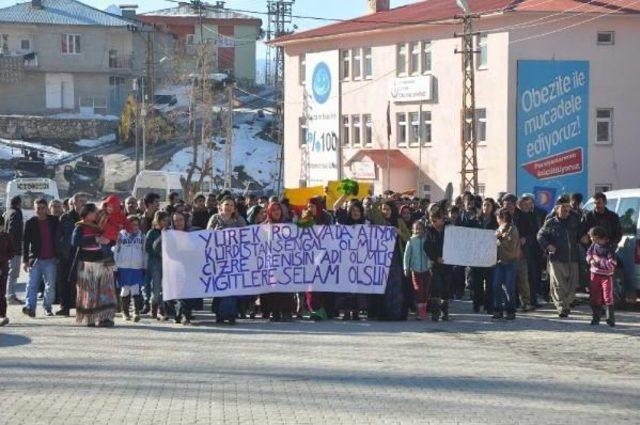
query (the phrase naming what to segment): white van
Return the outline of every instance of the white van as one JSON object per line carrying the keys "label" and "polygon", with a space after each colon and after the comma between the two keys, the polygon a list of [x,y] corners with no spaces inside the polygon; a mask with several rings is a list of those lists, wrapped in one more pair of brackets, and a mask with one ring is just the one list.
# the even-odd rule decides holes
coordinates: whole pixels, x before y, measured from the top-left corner
{"label": "white van", "polygon": [[18,195],[22,198],[22,207],[25,221],[35,215],[34,203],[37,199],[44,198],[48,202],[55,199],[60,199],[58,188],[56,182],[47,178],[17,178],[8,183],[6,189],[6,207],[10,206],[10,199]]}
{"label": "white van", "polygon": [[169,195],[173,192],[178,193],[181,199],[183,196],[183,189],[180,181],[181,173],[161,171],[143,170],[136,177],[132,194],[137,199],[143,199],[148,193],[155,193],[159,195],[161,204],[168,202]]}
{"label": "white van", "polygon": [[[607,208],[612,211],[617,213],[620,218],[623,236],[618,247],[618,253],[623,263],[624,276],[626,281],[627,291],[635,290],[640,292],[640,230],[639,223],[640,201],[640,189],[626,189],[606,192],[607,202]],[[594,201],[592,197],[584,206],[584,210],[591,211],[594,207]]]}

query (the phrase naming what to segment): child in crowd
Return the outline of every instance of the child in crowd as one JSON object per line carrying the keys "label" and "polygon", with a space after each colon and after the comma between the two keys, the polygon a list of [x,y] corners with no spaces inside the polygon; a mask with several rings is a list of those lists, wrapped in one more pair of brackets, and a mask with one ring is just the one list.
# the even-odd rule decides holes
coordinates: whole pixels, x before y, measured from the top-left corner
{"label": "child in crowd", "polygon": [[121,201],[118,195],[109,195],[103,200],[102,209],[100,212],[98,222],[99,227],[103,230],[103,237],[109,240],[109,245],[103,248],[108,256],[112,255],[111,249],[118,239],[120,231],[124,229],[127,222],[126,218],[122,211]]}
{"label": "child in crowd", "polygon": [[[169,314],[165,311],[165,307],[162,301],[162,250],[161,239],[162,231],[166,230],[170,224],[170,218],[169,214],[163,211],[156,211],[153,222],[153,228],[147,233],[145,243],[145,251],[147,255],[147,268],[150,274],[151,288],[151,312],[152,318],[156,319],[169,320]],[[157,317],[159,312],[161,317]]]}
{"label": "child in crowd", "polygon": [[592,318],[591,325],[599,325],[603,303],[606,307],[606,323],[611,327],[615,326],[613,282],[613,277],[617,264],[617,258],[613,247],[610,243],[606,230],[602,227],[596,226],[589,231],[589,235],[592,241],[592,245],[588,248],[586,258],[589,265],[591,274],[590,281],[590,298],[592,309]]}
{"label": "child in crowd", "polygon": [[[506,320],[514,320],[516,316],[516,290],[515,286],[516,280],[517,264],[520,254],[520,239],[518,231],[513,222],[513,216],[505,207],[498,211],[497,218],[499,227],[496,231],[497,243],[497,264],[495,269],[493,285],[494,303],[494,319],[502,319],[504,316],[503,309],[507,311]],[[505,299],[503,303],[503,292]]]}
{"label": "child in crowd", "polygon": [[140,218],[134,215],[127,216],[127,228],[120,231],[118,237],[115,247],[113,249],[115,264],[117,271],[117,281],[122,301],[122,309],[125,320],[131,320],[130,313],[130,306],[132,297],[134,302],[134,312],[133,321],[137,323],[140,319],[140,311],[142,307],[141,291],[141,287],[144,282],[146,256],[144,242],[144,238],[140,229]]}
{"label": "child in crowd", "polygon": [[8,324],[9,320],[6,316],[7,311],[6,292],[9,270],[9,262],[14,256],[12,240],[10,234],[6,232],[4,227],[5,221],[2,215],[0,215],[0,327]]}
{"label": "child in crowd", "polygon": [[425,250],[424,245],[426,240],[424,223],[420,221],[414,221],[412,228],[413,234],[406,246],[404,254],[404,265],[405,275],[412,278],[415,300],[418,312],[418,320],[425,320],[427,315],[427,304],[430,298],[430,273],[429,275],[430,262]]}

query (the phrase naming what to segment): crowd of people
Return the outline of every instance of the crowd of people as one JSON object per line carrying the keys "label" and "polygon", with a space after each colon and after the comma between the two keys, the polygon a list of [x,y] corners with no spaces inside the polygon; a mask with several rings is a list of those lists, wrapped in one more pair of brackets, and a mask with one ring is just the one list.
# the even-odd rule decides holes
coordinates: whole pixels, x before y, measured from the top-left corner
{"label": "crowd of people", "polygon": [[[124,320],[140,321],[142,316],[189,325],[204,307],[203,299],[164,301],[162,295],[162,233],[168,229],[184,232],[206,229],[217,230],[261,224],[295,223],[356,225],[363,224],[394,226],[398,233],[384,295],[339,294],[322,292],[264,294],[256,297],[227,297],[212,299],[211,308],[219,324],[258,316],[275,322],[306,318],[319,321],[339,317],[345,320],[407,320],[411,314],[418,320],[449,321],[449,303],[469,295],[474,313],[491,315],[494,320],[514,320],[518,309],[525,312],[541,307],[541,302],[553,302],[560,319],[570,315],[578,285],[587,283],[595,326],[604,314],[610,327],[615,325],[612,275],[616,268],[615,248],[622,235],[618,216],[606,208],[606,194],[596,193],[594,210],[583,212],[581,195],[561,196],[550,214],[536,206],[532,195],[503,194],[496,200],[466,192],[453,200],[434,202],[389,192],[378,198],[350,199],[343,195],[328,209],[322,196],[310,199],[304,211],[294,211],[287,199],[275,197],[233,196],[230,192],[198,194],[187,204],[174,192],[165,208],[160,208],[160,196],[151,192],[142,199],[109,195],[98,204],[89,202],[88,194],[78,193],[63,201],[35,201],[35,216],[25,221],[19,195],[11,199],[10,207],[0,220],[0,326],[8,324],[7,303],[23,305],[22,313],[35,318],[39,296],[46,316],[69,316],[74,308],[76,322],[88,326],[112,327],[118,311]],[[494,267],[466,267],[446,264],[443,259],[444,231],[448,225],[492,230],[496,237],[497,263]],[[24,302],[16,298],[16,286],[21,266],[28,275]],[[52,306],[58,302],[61,308],[54,314]]]}

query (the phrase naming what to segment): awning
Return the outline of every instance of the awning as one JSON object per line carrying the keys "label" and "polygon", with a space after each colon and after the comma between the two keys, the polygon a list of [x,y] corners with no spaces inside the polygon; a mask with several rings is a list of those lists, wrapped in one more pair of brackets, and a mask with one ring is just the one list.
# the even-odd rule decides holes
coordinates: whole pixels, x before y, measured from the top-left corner
{"label": "awning", "polygon": [[383,149],[361,149],[345,162],[346,167],[347,166],[354,162],[360,161],[364,158],[367,157],[377,165],[383,169],[387,169],[388,158],[389,158],[391,166],[397,168],[415,168],[416,164],[399,149],[393,149],[389,150]]}

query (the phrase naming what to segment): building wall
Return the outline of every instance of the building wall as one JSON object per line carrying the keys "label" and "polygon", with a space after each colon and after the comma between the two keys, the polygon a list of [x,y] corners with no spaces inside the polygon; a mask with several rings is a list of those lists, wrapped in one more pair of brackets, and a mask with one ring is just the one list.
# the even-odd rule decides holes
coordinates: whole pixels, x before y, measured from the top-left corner
{"label": "building wall", "polygon": [[45,112],[45,73],[40,73],[28,72],[23,74],[23,79],[16,83],[4,83],[0,82],[0,114],[41,114]]}
{"label": "building wall", "polygon": [[[611,184],[613,189],[634,188],[640,187],[640,175],[637,164],[640,147],[638,143],[640,99],[635,93],[640,93],[640,60],[637,55],[640,44],[640,18],[619,16],[583,22],[585,17],[563,20],[562,26],[577,25],[569,30],[555,33],[545,37],[534,38],[537,34],[553,31],[553,27],[546,25],[513,31],[512,38],[514,42],[510,47],[510,71],[509,86],[510,112],[509,121],[515,123],[515,98],[517,79],[517,59],[560,60],[586,60],[590,61],[589,132],[589,189],[592,195],[595,185]],[[613,108],[613,143],[609,145],[596,145],[595,140],[596,108]],[[615,31],[615,45],[598,45],[596,41],[597,31]],[[509,145],[515,147],[516,129],[512,124],[509,134]],[[510,169],[510,185],[515,186],[515,169]],[[521,42],[516,40],[531,38]]]}
{"label": "building wall", "polygon": [[[503,17],[484,18],[476,22],[476,31],[492,30],[488,34],[488,63],[486,69],[476,71],[476,109],[485,108],[487,117],[487,141],[478,146],[479,180],[487,195],[495,196],[498,192],[515,190],[516,155],[515,134],[517,59],[578,59],[591,61],[590,126],[590,139],[593,140],[596,107],[614,107],[614,144],[610,146],[596,146],[591,142],[589,166],[590,187],[597,183],[612,183],[615,188],[640,186],[640,174],[632,158],[640,152],[632,138],[639,129],[634,116],[640,108],[640,98],[627,95],[640,90],[640,60],[634,57],[632,50],[640,44],[640,28],[637,18],[626,17],[601,18],[588,25],[582,24],[538,38],[531,38],[586,19],[585,16],[562,20],[562,26],[538,14],[520,14]],[[434,102],[424,103],[423,110],[432,112],[432,145],[422,149],[422,183],[431,185],[431,196],[436,199],[442,196],[448,183],[452,183],[455,193],[459,191],[461,159],[460,134],[461,82],[461,57],[453,52],[461,43],[452,33],[462,29],[455,25],[433,25],[390,32],[376,32],[288,45],[285,49],[285,187],[297,187],[300,183],[304,153],[299,148],[299,118],[303,116],[303,87],[299,82],[300,54],[308,52],[372,46],[373,75],[371,80],[341,83],[341,114],[372,114],[373,128],[373,149],[387,149],[387,107],[389,100],[389,84],[395,76],[397,43],[426,39],[432,40],[432,72],[437,86]],[[399,150],[414,163],[413,170],[392,166],[390,189],[405,190],[416,187],[418,178],[419,148],[406,147]],[[419,103],[391,104],[391,148],[397,148],[395,112],[418,112]],[[615,46],[596,46],[595,39],[598,30],[616,30]],[[386,167],[377,167],[376,191],[387,189]],[[358,150],[346,146],[343,150],[344,162],[348,161]],[[613,75],[611,63],[624,64]],[[539,25],[548,20],[550,25]]]}
{"label": "building wall", "polygon": [[254,26],[234,26],[234,37],[236,38],[235,55],[234,61],[235,73],[237,79],[251,84],[255,83],[256,75],[256,42],[259,28]]}

